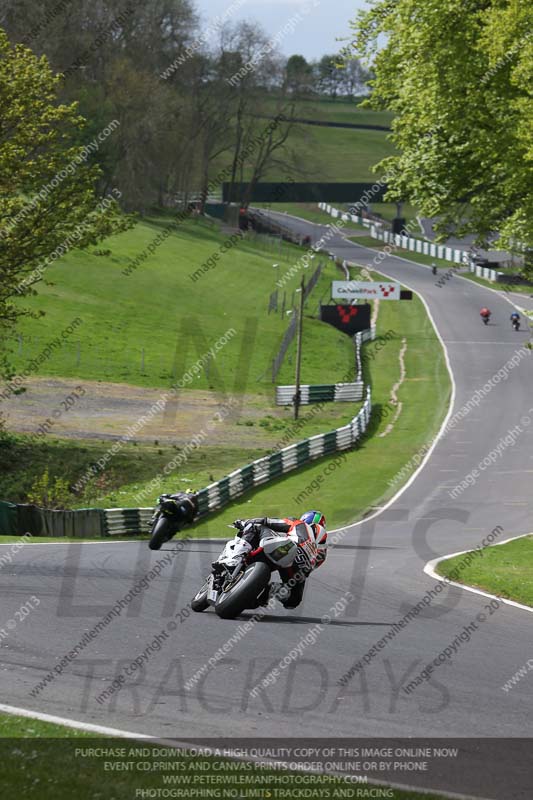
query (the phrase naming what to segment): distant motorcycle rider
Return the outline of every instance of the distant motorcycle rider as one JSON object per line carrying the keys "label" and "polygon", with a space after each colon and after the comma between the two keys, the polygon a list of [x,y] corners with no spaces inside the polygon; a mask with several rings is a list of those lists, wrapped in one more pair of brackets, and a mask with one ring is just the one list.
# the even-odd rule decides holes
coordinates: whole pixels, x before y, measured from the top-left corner
{"label": "distant motorcycle rider", "polygon": [[[262,536],[269,531],[290,534],[302,523],[306,523],[311,532],[318,551],[316,558],[313,563],[301,563],[289,568],[279,570],[282,583],[276,595],[286,609],[294,609],[300,604],[303,598],[305,583],[312,571],[323,564],[327,555],[327,534],[325,516],[319,511],[307,511],[299,518],[292,517],[282,518],[270,518],[266,517],[243,520],[236,520],[234,524],[239,530],[233,541],[226,546],[226,562],[235,564],[258,547]],[[214,562],[212,567],[216,568],[220,562]],[[228,555],[232,561],[228,562]]]}
{"label": "distant motorcycle rider", "polygon": [[510,318],[512,325],[516,330],[518,330],[520,326],[520,320],[521,322],[520,314],[516,311],[515,311],[511,313]]}

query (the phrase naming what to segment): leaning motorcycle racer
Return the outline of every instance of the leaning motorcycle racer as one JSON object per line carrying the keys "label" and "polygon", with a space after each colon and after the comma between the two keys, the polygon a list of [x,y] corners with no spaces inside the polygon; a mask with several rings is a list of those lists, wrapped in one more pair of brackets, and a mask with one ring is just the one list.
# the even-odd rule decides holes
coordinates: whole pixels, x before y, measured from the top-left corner
{"label": "leaning motorcycle racer", "polygon": [[[325,516],[317,511],[307,511],[299,518],[289,517],[281,519],[264,517],[245,520],[236,520],[234,524],[239,531],[232,542],[227,543],[224,553],[224,561],[234,563],[243,558],[258,546],[263,533],[269,530],[280,533],[304,535],[304,539],[309,538],[315,546],[313,550],[317,554],[309,562],[302,552],[300,562],[296,567],[279,570],[282,583],[276,595],[286,609],[296,608],[302,602],[306,580],[312,572],[324,563],[327,555],[327,536]],[[212,566],[216,568],[217,561]]]}

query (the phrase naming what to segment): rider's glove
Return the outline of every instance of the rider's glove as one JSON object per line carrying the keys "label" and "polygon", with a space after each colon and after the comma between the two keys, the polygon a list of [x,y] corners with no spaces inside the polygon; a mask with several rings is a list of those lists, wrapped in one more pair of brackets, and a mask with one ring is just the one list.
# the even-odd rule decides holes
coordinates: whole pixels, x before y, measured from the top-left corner
{"label": "rider's glove", "polygon": [[245,522],[243,520],[237,519],[239,520],[235,520],[233,524],[239,531],[242,531],[243,530],[245,526]]}
{"label": "rider's glove", "polygon": [[243,524],[242,533],[243,537],[244,536],[248,534],[252,534],[256,532],[256,526],[254,522],[247,522],[249,523]]}

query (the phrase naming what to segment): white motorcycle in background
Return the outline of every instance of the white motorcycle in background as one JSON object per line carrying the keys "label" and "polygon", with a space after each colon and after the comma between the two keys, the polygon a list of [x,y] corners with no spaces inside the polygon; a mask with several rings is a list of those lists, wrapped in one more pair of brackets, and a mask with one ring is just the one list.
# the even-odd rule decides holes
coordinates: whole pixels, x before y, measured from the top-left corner
{"label": "white motorcycle in background", "polygon": [[[244,552],[245,548],[240,548],[238,538],[227,543],[218,560],[213,563],[213,570],[202,587],[190,603],[193,611],[202,612],[212,605],[219,618],[234,619],[246,609],[252,609],[267,604],[271,597],[282,595],[285,587],[279,582],[271,583],[272,574],[277,571],[291,567],[307,576],[312,570],[317,560],[318,549],[310,528],[307,524],[302,522],[296,526],[289,534],[279,533],[266,529],[262,534],[257,548]],[[235,524],[229,526],[239,530],[239,526]]]}

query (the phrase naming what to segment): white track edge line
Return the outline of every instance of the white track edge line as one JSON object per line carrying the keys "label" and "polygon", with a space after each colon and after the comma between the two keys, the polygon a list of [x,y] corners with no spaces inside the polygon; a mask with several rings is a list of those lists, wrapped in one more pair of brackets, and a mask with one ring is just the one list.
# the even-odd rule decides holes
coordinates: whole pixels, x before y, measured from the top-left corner
{"label": "white track edge line", "polygon": [[147,739],[153,738],[145,734],[140,734],[113,728],[80,721],[26,709],[12,706],[4,704],[0,704],[0,712],[11,715],[15,715],[50,723],[63,725],[67,727],[94,733],[99,733],[103,735],[110,735],[124,738]]}
{"label": "white track edge line", "polygon": [[[495,599],[508,605],[533,613],[533,607],[522,604],[476,588],[471,586],[453,581],[447,581],[448,585],[455,586],[465,590],[488,598]],[[472,550],[465,550],[439,557],[426,563],[423,571],[432,578],[441,581],[444,576],[436,572],[435,567],[441,562],[457,556],[472,552]],[[500,546],[512,541],[532,535],[531,533],[526,533],[515,536],[489,546],[490,547]]]}
{"label": "white track edge line", "polygon": [[[157,737],[139,733],[79,721],[22,708],[0,704],[0,713],[16,716],[20,716],[30,719],[35,719],[45,722],[62,725],[66,727],[104,735],[143,741],[148,740],[154,743],[161,744],[169,747],[187,749],[194,745],[194,741],[185,741]],[[390,783],[383,780],[367,779],[367,783],[379,786],[384,786],[406,791],[414,791],[420,794],[424,794],[436,792],[442,796],[454,800],[486,800],[480,797],[447,792],[441,790],[396,783]],[[255,757],[235,756],[227,759],[232,760],[254,762],[259,760]],[[343,776],[351,774],[334,771],[328,774]],[[306,772],[314,772],[314,770],[302,770]]]}

